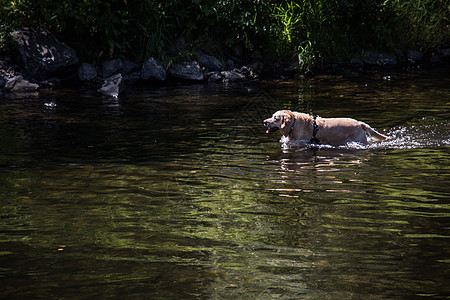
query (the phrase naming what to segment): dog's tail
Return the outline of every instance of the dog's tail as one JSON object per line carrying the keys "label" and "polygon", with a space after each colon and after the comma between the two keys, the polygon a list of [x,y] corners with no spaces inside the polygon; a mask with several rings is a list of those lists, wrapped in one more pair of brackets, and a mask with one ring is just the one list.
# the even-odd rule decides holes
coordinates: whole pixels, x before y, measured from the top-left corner
{"label": "dog's tail", "polygon": [[360,122],[360,124],[364,131],[371,137],[377,140],[383,141],[384,140],[390,140],[391,138],[382,134],[378,132],[372,128],[367,124],[363,122]]}

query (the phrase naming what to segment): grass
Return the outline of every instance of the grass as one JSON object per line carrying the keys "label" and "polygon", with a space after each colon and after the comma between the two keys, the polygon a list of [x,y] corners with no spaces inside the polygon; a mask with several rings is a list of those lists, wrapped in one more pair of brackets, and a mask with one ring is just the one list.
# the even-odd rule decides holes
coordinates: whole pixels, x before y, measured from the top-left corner
{"label": "grass", "polygon": [[164,61],[171,61],[177,58],[169,57],[168,50],[181,36],[187,40],[187,52],[195,53],[197,49],[210,50],[209,54],[226,57],[231,47],[238,46],[245,50],[245,60],[280,60],[298,56],[302,70],[312,69],[327,59],[351,57],[363,50],[387,51],[413,49],[429,50],[449,46],[449,28],[450,4],[448,0],[414,0],[410,1],[392,0],[305,0],[301,1],[249,0],[195,0],[187,2],[179,0],[68,0],[63,2],[56,0],[35,1],[25,0],[0,0],[0,18],[2,27],[0,31],[0,50],[4,53],[11,50],[7,32],[26,26],[46,28],[54,33],[62,40],[75,48],[81,57],[91,61],[108,59],[112,57],[127,57],[138,61],[150,56],[154,56]]}

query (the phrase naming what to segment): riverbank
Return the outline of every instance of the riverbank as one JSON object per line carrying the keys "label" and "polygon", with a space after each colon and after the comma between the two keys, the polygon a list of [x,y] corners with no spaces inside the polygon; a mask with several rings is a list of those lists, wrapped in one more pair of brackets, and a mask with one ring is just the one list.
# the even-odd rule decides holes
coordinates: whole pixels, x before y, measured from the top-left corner
{"label": "riverbank", "polygon": [[[9,96],[17,94],[37,94],[40,88],[79,87],[85,86],[97,90],[100,95],[117,98],[126,89],[135,85],[164,85],[178,83],[221,83],[244,82],[248,84],[256,84],[261,80],[292,78],[297,76],[312,77],[316,74],[334,74],[339,75],[358,72],[375,71],[385,72],[417,70],[423,68],[448,67],[450,62],[450,49],[423,52],[412,49],[405,51],[397,50],[393,53],[384,53],[361,50],[362,56],[343,60],[332,60],[324,61],[311,70],[301,72],[298,57],[277,61],[266,61],[262,60],[246,61],[242,59],[242,50],[237,48],[227,57],[221,60],[198,49],[194,59],[165,65],[156,58],[150,57],[138,64],[129,59],[116,58],[93,64],[79,59],[76,51],[47,31],[25,28],[13,33],[14,46],[18,50],[7,56],[0,59],[0,96]],[[185,51],[182,40],[177,52]]]}

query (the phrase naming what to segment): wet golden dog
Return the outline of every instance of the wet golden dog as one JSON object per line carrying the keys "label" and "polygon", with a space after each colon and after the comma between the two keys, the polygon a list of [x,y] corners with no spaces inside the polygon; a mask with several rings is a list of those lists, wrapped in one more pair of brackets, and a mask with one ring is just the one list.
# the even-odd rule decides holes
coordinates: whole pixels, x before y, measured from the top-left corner
{"label": "wet golden dog", "polygon": [[364,144],[368,144],[367,136],[380,141],[389,139],[390,138],[376,131],[365,123],[351,118],[326,118],[316,117],[306,114],[297,112],[293,112],[289,110],[281,110],[274,113],[272,117],[264,120],[264,125],[268,128],[266,132],[274,132],[280,130],[281,134],[289,141],[299,141],[305,143],[317,144],[340,145],[350,142],[358,142]]}

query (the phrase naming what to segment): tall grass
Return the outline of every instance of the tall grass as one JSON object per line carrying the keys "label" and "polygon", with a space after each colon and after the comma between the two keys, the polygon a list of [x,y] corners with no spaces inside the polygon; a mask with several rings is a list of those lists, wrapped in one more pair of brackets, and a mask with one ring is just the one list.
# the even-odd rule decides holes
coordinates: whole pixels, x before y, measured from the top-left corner
{"label": "tall grass", "polygon": [[[183,37],[192,51],[205,47],[216,56],[227,56],[228,48],[238,45],[245,50],[247,60],[266,59],[283,59],[298,56],[302,69],[310,69],[319,65],[325,60],[343,58],[356,55],[364,49],[385,50],[415,48],[428,49],[449,46],[449,27],[450,5],[448,0],[301,0],[195,0],[191,1],[171,0],[67,0],[62,2],[57,0],[0,0],[0,25],[11,30],[26,26],[45,27],[74,47],[82,57],[92,60],[105,59],[116,56],[124,56],[138,60],[151,56],[156,56],[163,59],[169,49],[179,37]],[[4,38],[0,40],[0,48],[6,48],[2,45]]]}
{"label": "tall grass", "polygon": [[441,46],[450,46],[450,1],[446,0],[418,0],[414,1],[386,0],[385,4],[388,12],[393,16],[391,20],[387,20],[387,24],[394,26],[390,42],[398,47],[403,48],[411,47],[416,48],[437,48]]}

